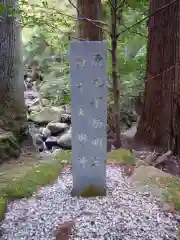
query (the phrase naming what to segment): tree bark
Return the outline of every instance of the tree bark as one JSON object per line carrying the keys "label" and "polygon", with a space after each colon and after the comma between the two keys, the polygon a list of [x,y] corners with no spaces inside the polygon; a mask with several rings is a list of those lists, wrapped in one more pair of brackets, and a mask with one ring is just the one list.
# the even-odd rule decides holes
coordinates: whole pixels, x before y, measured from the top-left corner
{"label": "tree bark", "polygon": [[[21,129],[24,123],[26,114],[25,112],[24,95],[24,85],[23,70],[22,49],[21,28],[17,16],[8,14],[4,12],[0,21],[0,27],[1,31],[0,38],[0,128],[13,132],[15,136],[19,137]],[[18,2],[11,0],[0,0],[0,5],[9,6],[15,9],[18,7]]]}
{"label": "tree bark", "polygon": [[117,41],[118,37],[117,28],[117,6],[118,8],[117,0],[115,0],[111,2],[113,2],[113,6],[111,8],[111,26],[112,30],[111,43],[111,47],[112,65],[112,71],[113,89],[114,106],[113,109],[114,115],[115,131],[116,139],[114,144],[116,148],[119,148],[121,145],[120,125],[120,101],[119,84],[117,76]]}
{"label": "tree bark", "polygon": [[78,18],[78,36],[79,38],[91,41],[98,41],[103,40],[103,31],[101,27],[99,27],[95,26],[93,23],[82,18],[84,17],[91,20],[95,20],[93,21],[96,25],[101,26],[100,22],[101,18],[101,0],[77,0]]}
{"label": "tree bark", "polygon": [[[147,63],[147,79],[145,83],[144,101],[136,136],[136,140],[142,141],[146,144],[162,148],[167,150],[171,150],[175,153],[180,154],[180,79],[180,65],[179,67],[180,54],[180,2],[178,0],[168,7],[166,7],[159,11],[149,19],[148,26],[148,40]],[[150,0],[150,14],[158,9],[171,2],[170,0]]]}

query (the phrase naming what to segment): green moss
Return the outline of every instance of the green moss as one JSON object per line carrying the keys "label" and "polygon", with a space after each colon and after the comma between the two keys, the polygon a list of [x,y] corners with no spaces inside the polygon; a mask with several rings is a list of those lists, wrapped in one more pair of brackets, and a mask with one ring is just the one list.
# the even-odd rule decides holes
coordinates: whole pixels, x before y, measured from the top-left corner
{"label": "green moss", "polygon": [[3,220],[6,210],[6,199],[1,197],[0,198],[0,221]]}
{"label": "green moss", "polygon": [[0,162],[3,162],[4,159],[7,159],[11,157],[15,157],[19,156],[20,152],[20,148],[17,142],[17,140],[13,135],[13,134],[9,132],[10,133],[6,132],[8,133],[1,134],[0,139]]}
{"label": "green moss", "polygon": [[127,164],[135,165],[136,163],[136,158],[129,150],[121,148],[121,149],[114,150],[109,153],[108,156],[108,160],[112,162],[118,163]]}
{"label": "green moss", "polygon": [[180,229],[178,229],[177,234],[177,240],[180,240]]}
{"label": "green moss", "polygon": [[63,164],[71,164],[72,162],[72,152],[70,151],[63,151],[65,152],[60,152],[56,153],[55,158],[54,156],[54,160],[59,161]]}
{"label": "green moss", "polygon": [[166,178],[161,178],[159,182],[160,182],[161,186],[164,186],[165,190],[164,191],[164,196],[167,202],[173,203],[175,207],[176,211],[180,211],[180,180],[174,177],[170,177]]}
{"label": "green moss", "polygon": [[176,211],[180,212],[180,200],[175,202],[175,207]]}
{"label": "green moss", "polygon": [[171,177],[165,177],[153,178],[148,181],[148,184],[150,184],[162,189],[163,191],[163,195],[166,202],[173,203],[175,207],[176,211],[180,211],[180,180],[173,176]]}
{"label": "green moss", "polygon": [[[37,187],[43,186],[48,184],[52,182],[57,179],[63,166],[63,164],[65,164],[70,161],[70,157],[71,153],[60,152],[62,153],[58,153],[58,157],[56,156],[54,160],[52,158],[52,161],[47,163],[40,163],[36,165],[32,166],[32,168],[27,168],[25,173],[21,175],[6,181],[0,183],[0,219],[2,219],[4,215],[4,213],[6,209],[6,201],[9,200],[17,199],[26,197],[30,197],[37,189]],[[66,162],[65,162],[66,157],[69,157]]]}
{"label": "green moss", "polygon": [[12,147],[17,148],[19,148],[19,146],[17,142],[17,140],[13,135],[8,138],[10,139],[8,139]]}
{"label": "green moss", "polygon": [[38,166],[34,167],[27,172],[22,178],[18,179],[16,179],[10,183],[3,189],[2,188],[3,196],[10,198],[8,199],[13,199],[31,196],[34,191],[36,191],[37,186],[43,186],[56,179],[61,169],[61,164],[56,162],[51,162],[53,163],[45,163]]}
{"label": "green moss", "polygon": [[89,186],[83,189],[80,194],[81,197],[92,197],[101,196],[105,196],[106,194],[106,189],[98,187],[98,186],[93,185],[89,185]]}

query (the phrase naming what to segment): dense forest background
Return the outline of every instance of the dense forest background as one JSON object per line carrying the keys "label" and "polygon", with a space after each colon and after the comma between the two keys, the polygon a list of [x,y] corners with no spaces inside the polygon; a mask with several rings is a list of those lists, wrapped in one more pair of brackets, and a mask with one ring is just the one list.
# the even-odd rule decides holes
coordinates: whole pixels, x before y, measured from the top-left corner
{"label": "dense forest background", "polygon": [[[44,97],[49,99],[51,103],[56,105],[70,102],[69,79],[69,68],[67,55],[68,53],[68,41],[76,36],[75,29],[77,28],[76,9],[67,1],[58,2],[54,1],[48,1],[48,3],[40,2],[35,6],[33,2],[29,1],[27,5],[23,4],[22,6],[26,14],[24,17],[23,40],[24,48],[24,61],[27,66],[31,66],[35,63],[38,63],[38,66],[43,74],[43,83],[41,84],[40,91]],[[119,81],[121,81],[121,104],[129,107],[131,103],[139,93],[143,91],[143,86],[145,74],[146,56],[147,32],[147,21],[143,21],[141,23],[123,33],[118,40],[117,52],[118,74],[121,76]],[[148,5],[148,1],[133,3],[130,0],[129,3],[123,5],[122,14],[122,20],[119,18],[118,29],[119,32],[125,29],[129,26],[141,20],[147,15]],[[110,6],[107,1],[103,1],[102,21],[107,24],[106,28],[110,27]],[[111,84],[111,53],[108,57],[109,67],[109,80]],[[108,42],[109,47],[110,49],[110,36],[105,32],[104,37]],[[66,92],[66,97],[64,97],[64,92]]]}
{"label": "dense forest background", "polygon": [[[36,82],[36,89],[40,99],[40,105],[51,107],[57,107],[70,104],[69,68],[68,59],[68,44],[71,39],[107,40],[108,48],[108,125],[115,136],[115,147],[119,147],[124,143],[120,133],[136,124],[137,132],[134,139],[138,142],[164,150],[169,150],[179,155],[179,78],[178,63],[179,59],[178,50],[179,42],[178,31],[178,2],[175,0],[171,2],[163,0],[159,3],[145,1],[100,1],[94,2],[72,1],[20,1],[17,8],[17,3],[2,1],[2,19],[0,23],[2,28],[2,43],[0,47],[2,51],[1,60],[1,80],[4,85],[1,91],[1,128],[12,131],[17,136],[22,130],[23,122],[26,122],[26,112],[31,115],[28,119],[32,120],[33,114],[39,112],[36,105],[27,109],[23,108],[23,85],[20,79],[24,71],[24,85],[28,91],[32,82]],[[4,58],[9,59],[4,64]],[[22,29],[22,42],[21,39],[21,27]],[[15,95],[16,91],[20,94]],[[90,18],[84,17],[84,14]],[[13,58],[9,58],[11,54]]]}

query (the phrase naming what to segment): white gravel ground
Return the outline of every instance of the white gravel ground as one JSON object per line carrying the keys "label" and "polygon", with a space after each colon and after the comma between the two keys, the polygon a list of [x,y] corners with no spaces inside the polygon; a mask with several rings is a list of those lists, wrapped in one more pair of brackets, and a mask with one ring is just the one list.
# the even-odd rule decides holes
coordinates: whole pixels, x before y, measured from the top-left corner
{"label": "white gravel ground", "polygon": [[174,216],[169,213],[163,213],[159,208],[155,200],[148,194],[137,192],[129,182],[122,174],[120,167],[116,166],[107,166],[107,176],[108,194],[106,197],[86,199],[81,198],[71,197],[70,193],[72,185],[72,177],[70,168],[65,168],[59,180],[53,185],[42,188],[37,195],[28,199],[24,199],[20,201],[16,201],[8,207],[8,211],[4,220],[1,226],[3,229],[3,234],[0,239],[3,240],[53,240],[54,230],[64,221],[74,219],[75,225],[71,239],[74,240],[91,240],[95,239],[102,240],[164,240],[176,240],[177,225],[180,220],[179,216]]}

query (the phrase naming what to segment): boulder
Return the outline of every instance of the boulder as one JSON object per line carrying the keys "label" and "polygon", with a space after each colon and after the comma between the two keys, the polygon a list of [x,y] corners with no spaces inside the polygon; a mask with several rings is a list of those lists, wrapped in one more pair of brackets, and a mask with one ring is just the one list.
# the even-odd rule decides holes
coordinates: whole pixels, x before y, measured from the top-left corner
{"label": "boulder", "polygon": [[39,105],[33,105],[29,107],[29,111],[31,112],[34,111],[32,112],[37,112],[41,111],[42,107]]}
{"label": "boulder", "polygon": [[63,149],[68,149],[66,150],[71,149],[72,149],[72,142],[71,144],[72,140],[72,129],[71,127],[68,131],[58,138],[57,142],[59,146]]}
{"label": "boulder", "polygon": [[134,171],[131,177],[130,178],[130,182],[134,185],[139,189],[139,191],[152,193],[152,197],[153,196],[160,199],[160,201],[164,201],[163,193],[165,189],[163,188],[164,187],[160,188],[157,183],[163,178],[170,178],[171,176],[171,175],[152,166],[144,166],[142,165],[134,169]]}
{"label": "boulder", "polygon": [[1,163],[7,159],[11,158],[15,158],[19,157],[21,150],[20,152],[20,147],[18,143],[16,138],[14,137],[13,133],[9,132],[5,132],[1,131],[0,136],[0,163]]}
{"label": "boulder", "polygon": [[53,121],[58,122],[59,122],[61,117],[62,113],[61,111],[50,107],[44,107],[40,112],[32,113],[30,114],[29,119],[30,120],[37,123],[42,124],[48,124],[48,123]]}
{"label": "boulder", "polygon": [[51,136],[51,131],[47,128],[48,127],[44,128],[43,127],[39,129],[39,131],[42,136],[43,141],[44,141],[49,137]]}
{"label": "boulder", "polygon": [[58,113],[62,116],[63,113],[65,113],[65,108],[62,106],[57,106],[59,107],[55,106],[52,106],[51,109],[53,109],[55,111],[60,112]]}
{"label": "boulder", "polygon": [[50,122],[47,126],[47,127],[50,131],[52,134],[60,134],[64,132],[68,129],[68,125],[66,123],[54,122]]}
{"label": "boulder", "polygon": [[50,103],[51,102],[47,99],[43,98],[41,101],[43,106],[48,106]]}
{"label": "boulder", "polygon": [[137,182],[141,184],[142,183],[147,182],[152,179],[158,180],[159,178],[164,177],[170,177],[171,175],[152,166],[145,166],[141,165],[141,166],[135,169],[134,173],[131,178],[132,182]]}

